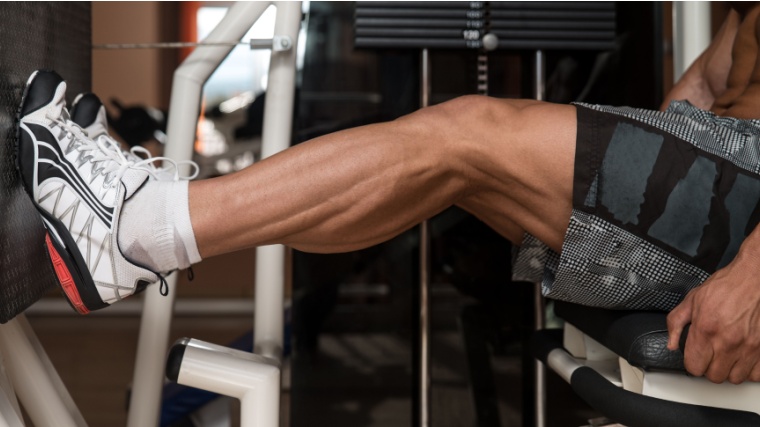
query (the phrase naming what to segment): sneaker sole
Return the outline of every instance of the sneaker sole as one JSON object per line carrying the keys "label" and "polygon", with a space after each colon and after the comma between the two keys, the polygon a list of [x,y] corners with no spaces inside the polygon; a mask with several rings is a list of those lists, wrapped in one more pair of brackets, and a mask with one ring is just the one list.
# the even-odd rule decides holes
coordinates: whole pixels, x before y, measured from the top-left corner
{"label": "sneaker sole", "polygon": [[[36,70],[30,77],[25,85],[20,104],[16,114],[16,128],[15,165],[20,174],[20,179],[25,190],[41,216],[46,230],[46,242],[45,247],[56,275],[57,282],[71,306],[82,315],[94,310],[108,306],[99,296],[97,288],[89,275],[89,270],[78,252],[74,253],[67,248],[72,247],[77,247],[66,226],[42,208],[34,199],[33,189],[24,181],[20,155],[21,133],[21,115],[26,99],[28,90],[38,72]],[[51,236],[51,227],[55,235]],[[82,275],[82,271],[86,272],[87,276]],[[66,240],[65,244],[58,240]]]}
{"label": "sneaker sole", "polygon": [[71,269],[66,264],[63,258],[57,250],[52,242],[49,232],[45,235],[46,244],[46,248],[56,274],[59,286],[64,293],[72,307],[81,314],[88,314],[90,311],[83,302],[77,288],[76,281],[71,273]]}

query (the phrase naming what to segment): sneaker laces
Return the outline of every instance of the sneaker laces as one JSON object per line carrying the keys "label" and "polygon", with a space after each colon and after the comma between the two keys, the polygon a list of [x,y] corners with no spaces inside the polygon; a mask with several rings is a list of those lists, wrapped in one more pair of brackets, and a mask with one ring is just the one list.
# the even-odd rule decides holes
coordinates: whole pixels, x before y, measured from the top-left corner
{"label": "sneaker laces", "polygon": [[92,163],[92,169],[90,175],[90,185],[99,174],[105,175],[104,187],[113,186],[113,179],[117,174],[120,178],[126,172],[130,164],[124,156],[107,146],[102,145],[96,141],[89,139],[87,131],[70,119],[68,113],[64,108],[45,115],[47,119],[51,120],[51,127],[56,125],[63,134],[62,141],[69,140],[64,153],[68,154],[75,150],[79,152],[77,168],[86,162]]}
{"label": "sneaker laces", "polygon": [[[158,167],[153,164],[150,166],[155,170],[154,174],[167,173],[173,169],[173,181],[186,180],[193,180],[199,175],[200,169],[198,164],[191,160],[187,160],[177,161],[170,158],[161,156],[153,157],[150,151],[141,146],[135,146],[130,149],[128,153],[132,156],[141,161],[145,160],[149,160],[153,162],[161,160],[162,166]],[[184,165],[192,166],[192,173],[181,174],[179,168]]]}
{"label": "sneaker laces", "polygon": [[[73,121],[71,121],[67,110],[62,108],[60,109],[55,109],[54,114],[49,112],[45,115],[46,119],[51,120],[51,129],[55,124],[64,134],[63,139],[79,140],[84,139],[88,136],[87,131]],[[67,154],[71,150],[67,149]],[[71,148],[71,144],[69,144],[69,148]]]}
{"label": "sneaker laces", "polygon": [[98,173],[105,176],[103,186],[115,187],[127,171],[131,168],[148,170],[148,168],[141,168],[134,162],[127,159],[119,148],[101,139],[95,140],[85,139],[80,142],[78,150],[82,153],[84,158],[88,159],[93,165],[91,175],[91,182]]}

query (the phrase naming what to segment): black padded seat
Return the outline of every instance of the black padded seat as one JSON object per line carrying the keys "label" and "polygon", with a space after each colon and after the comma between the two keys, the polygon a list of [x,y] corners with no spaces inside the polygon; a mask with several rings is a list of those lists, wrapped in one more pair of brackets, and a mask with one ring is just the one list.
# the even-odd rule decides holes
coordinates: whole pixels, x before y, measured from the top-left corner
{"label": "black padded seat", "polygon": [[[592,368],[577,361],[563,348],[561,329],[535,331],[532,338],[532,350],[535,356],[569,383],[577,395],[592,407],[616,422],[631,427],[713,427],[717,426],[746,427],[760,427],[760,415],[752,412],[671,401],[640,394],[618,387]],[[632,365],[648,370],[684,372],[682,351],[668,351],[666,347],[667,339],[666,312],[617,311],[595,308],[555,301],[555,311],[557,315],[626,360]]]}
{"label": "black padded seat", "polygon": [[666,321],[667,313],[652,311],[626,311],[610,310],[578,305],[560,301],[555,301],[555,313],[560,317],[626,360],[632,365],[650,371],[671,371],[686,372],[683,365],[683,354],[680,350],[676,351],[667,350],[667,342],[668,338]]}

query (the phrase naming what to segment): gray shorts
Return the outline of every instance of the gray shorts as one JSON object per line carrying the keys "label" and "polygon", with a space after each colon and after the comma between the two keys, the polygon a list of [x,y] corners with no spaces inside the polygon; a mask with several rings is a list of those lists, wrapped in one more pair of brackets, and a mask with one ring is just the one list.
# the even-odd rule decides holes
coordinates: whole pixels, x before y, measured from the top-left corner
{"label": "gray shorts", "polygon": [[742,120],[720,117],[684,102],[672,102],[667,112],[577,104],[578,124],[573,197],[573,210],[561,253],[557,255],[528,235],[518,255],[514,270],[515,280],[535,280],[535,273],[541,270],[543,291],[546,297],[605,308],[671,310],[691,290],[733,259],[743,241],[760,220],[760,120]]}

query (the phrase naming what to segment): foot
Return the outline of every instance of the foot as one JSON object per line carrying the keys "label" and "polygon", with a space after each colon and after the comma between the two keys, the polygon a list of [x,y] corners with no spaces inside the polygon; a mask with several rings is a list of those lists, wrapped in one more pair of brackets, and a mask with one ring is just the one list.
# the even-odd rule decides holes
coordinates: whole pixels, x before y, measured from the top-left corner
{"label": "foot", "polygon": [[143,289],[149,284],[159,280],[159,276],[148,269],[125,258],[121,252],[117,240],[122,204],[133,196],[149,178],[150,170],[136,166],[124,156],[120,149],[102,140],[93,140],[71,120],[65,107],[66,84],[59,75],[51,71],[36,71],[28,80],[19,110],[17,164],[25,188],[37,209],[47,230],[46,246],[60,285],[72,306],[82,314],[105,307]]}
{"label": "foot", "polygon": [[[118,237],[119,248],[128,259],[160,274],[166,274],[177,269],[186,268],[191,264],[200,260],[189,218],[187,195],[187,181],[197,176],[199,169],[197,164],[191,161],[177,162],[165,157],[155,157],[146,149],[140,146],[134,146],[128,151],[121,151],[120,144],[110,136],[106,110],[99,98],[90,92],[76,96],[70,111],[71,120],[84,129],[89,137],[107,147],[118,147],[122,155],[133,163],[134,167],[144,168],[150,172],[149,182],[142,186],[139,192],[125,202],[121,210],[120,226],[123,231]],[[178,165],[187,164],[192,168],[192,174],[180,175]],[[161,162],[161,167],[156,166],[156,162]]]}

